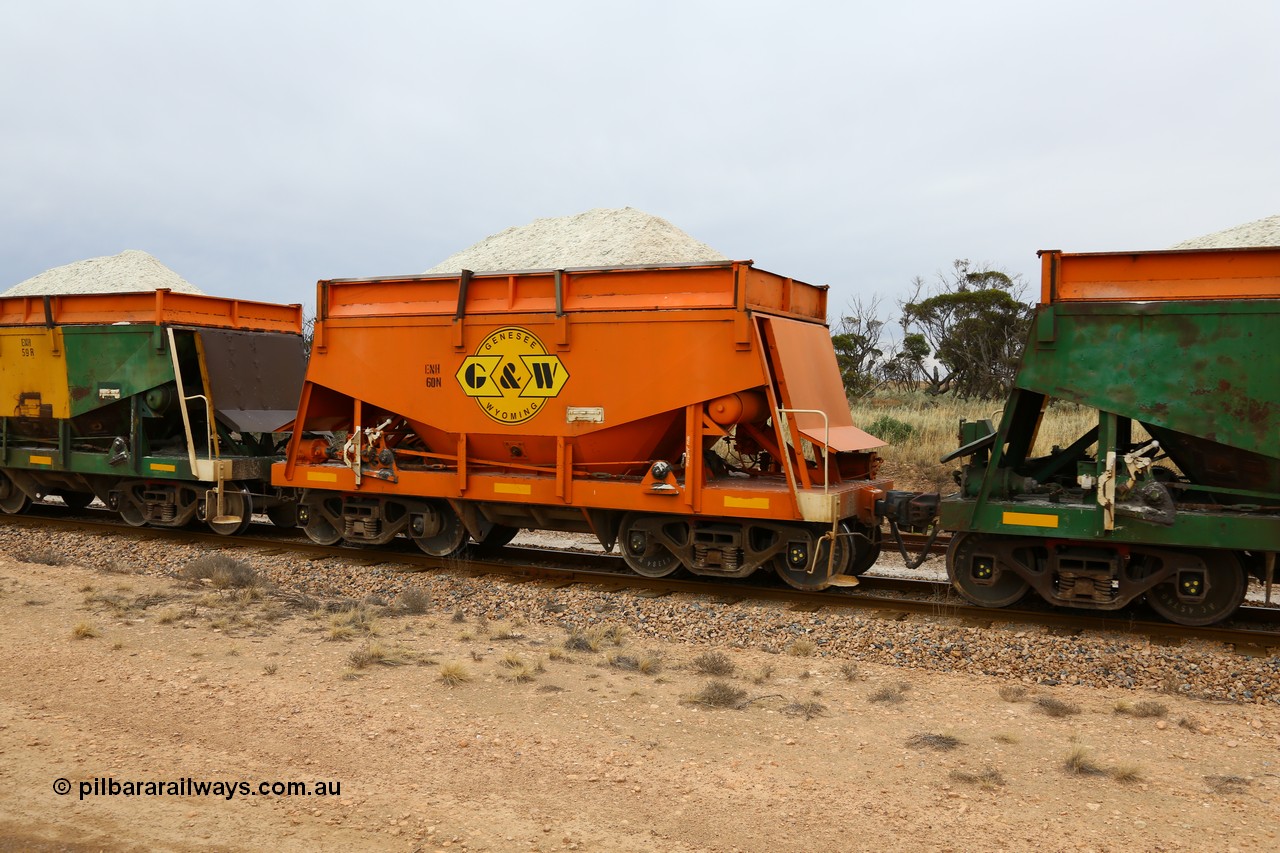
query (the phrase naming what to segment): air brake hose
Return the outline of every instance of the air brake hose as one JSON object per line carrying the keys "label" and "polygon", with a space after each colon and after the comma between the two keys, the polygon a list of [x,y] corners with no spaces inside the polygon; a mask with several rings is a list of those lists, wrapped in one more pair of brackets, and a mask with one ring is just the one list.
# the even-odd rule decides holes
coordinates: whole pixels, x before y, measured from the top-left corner
{"label": "air brake hose", "polygon": [[925,543],[923,550],[917,557],[912,558],[907,551],[897,524],[893,518],[889,518],[890,530],[897,542],[900,553],[907,569],[916,569],[930,557],[930,550],[942,532],[942,529],[935,518],[933,525],[933,531]]}

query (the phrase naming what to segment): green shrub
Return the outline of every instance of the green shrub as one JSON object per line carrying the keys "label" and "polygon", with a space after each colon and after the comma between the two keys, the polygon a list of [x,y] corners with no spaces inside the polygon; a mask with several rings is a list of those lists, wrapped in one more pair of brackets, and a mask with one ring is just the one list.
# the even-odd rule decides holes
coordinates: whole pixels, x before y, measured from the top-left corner
{"label": "green shrub", "polygon": [[892,445],[899,445],[905,443],[915,433],[915,428],[910,424],[888,415],[883,415],[864,427],[866,432]]}

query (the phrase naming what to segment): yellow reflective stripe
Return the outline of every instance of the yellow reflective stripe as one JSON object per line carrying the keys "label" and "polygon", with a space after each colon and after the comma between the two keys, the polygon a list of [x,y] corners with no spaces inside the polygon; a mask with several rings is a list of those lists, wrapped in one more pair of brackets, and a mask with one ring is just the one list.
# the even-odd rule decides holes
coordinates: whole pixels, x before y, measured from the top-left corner
{"label": "yellow reflective stripe", "polygon": [[150,469],[154,471],[176,472],[176,466],[172,464],[162,463],[150,463]]}
{"label": "yellow reflective stripe", "polygon": [[760,509],[769,509],[771,504],[770,499],[766,497],[760,498],[745,498],[725,496],[723,500],[723,505],[727,508]]}
{"label": "yellow reflective stripe", "polygon": [[337,473],[311,471],[307,471],[307,481],[324,482],[337,482]]}
{"label": "yellow reflective stripe", "polygon": [[501,494],[531,495],[532,490],[531,485],[512,483],[496,482],[493,486],[494,494]]}
{"label": "yellow reflective stripe", "polygon": [[1058,516],[1053,514],[1041,514],[1010,512],[1004,512],[1002,516],[1002,523],[1006,525],[1012,525],[1051,528],[1056,528],[1060,525]]}
{"label": "yellow reflective stripe", "polygon": [[43,456],[31,455],[29,458],[29,464],[37,465],[52,465],[52,457],[48,456]]}

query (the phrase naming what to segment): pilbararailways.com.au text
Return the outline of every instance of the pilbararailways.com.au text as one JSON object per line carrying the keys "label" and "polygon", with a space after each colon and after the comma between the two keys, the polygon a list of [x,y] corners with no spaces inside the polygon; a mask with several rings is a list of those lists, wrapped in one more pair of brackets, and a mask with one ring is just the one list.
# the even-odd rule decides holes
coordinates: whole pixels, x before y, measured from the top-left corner
{"label": "pilbararailways.com.au text", "polygon": [[[171,796],[180,797],[207,796],[231,800],[238,796],[341,796],[341,781],[269,781],[253,782],[238,780],[199,780],[189,777],[172,780],[141,780],[131,779],[120,781],[112,777],[96,777],[76,782],[79,799],[104,796],[149,797]],[[53,782],[54,793],[65,795],[72,792],[72,783],[63,777]]]}

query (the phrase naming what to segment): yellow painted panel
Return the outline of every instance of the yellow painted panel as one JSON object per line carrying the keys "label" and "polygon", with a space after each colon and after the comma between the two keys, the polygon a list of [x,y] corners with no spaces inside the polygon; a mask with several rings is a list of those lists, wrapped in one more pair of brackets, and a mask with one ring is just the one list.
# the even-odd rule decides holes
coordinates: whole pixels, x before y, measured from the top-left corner
{"label": "yellow painted panel", "polygon": [[29,458],[29,464],[36,465],[52,465],[52,457],[40,455],[31,455]]}
{"label": "yellow painted panel", "polygon": [[501,494],[531,495],[532,490],[531,485],[524,484],[498,482],[494,484],[494,494]]}
{"label": "yellow painted panel", "polygon": [[149,467],[153,471],[176,472],[176,466],[172,464],[162,463],[151,463]]}
{"label": "yellow painted panel", "polygon": [[15,411],[4,413],[38,417],[44,415],[60,418],[69,418],[70,406],[65,354],[61,329],[50,330],[43,327],[0,327],[0,400],[12,400]]}
{"label": "yellow painted panel", "polygon": [[1056,528],[1060,525],[1058,516],[1053,514],[1041,514],[1010,512],[1004,512],[1002,516],[1002,523],[1008,525],[1026,526],[1048,528]]}
{"label": "yellow painted panel", "polygon": [[336,473],[309,471],[307,473],[307,480],[317,482],[337,482],[338,477]]}
{"label": "yellow painted panel", "polygon": [[739,497],[725,496],[723,500],[725,508],[758,509],[769,509],[771,502],[769,498],[743,498]]}

